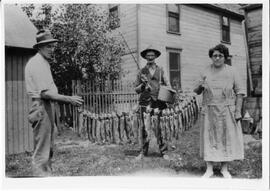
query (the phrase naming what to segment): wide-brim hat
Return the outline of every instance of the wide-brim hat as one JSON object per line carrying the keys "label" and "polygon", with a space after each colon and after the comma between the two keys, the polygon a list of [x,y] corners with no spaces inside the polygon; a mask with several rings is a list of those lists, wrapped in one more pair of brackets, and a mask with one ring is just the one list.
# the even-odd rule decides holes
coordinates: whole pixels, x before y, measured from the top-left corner
{"label": "wide-brim hat", "polygon": [[160,56],[161,54],[161,52],[151,46],[150,46],[144,50],[140,53],[143,58],[146,59],[146,56],[147,52],[152,51],[155,53],[156,57],[156,58]]}
{"label": "wide-brim hat", "polygon": [[49,30],[41,30],[37,33],[36,38],[37,43],[34,46],[33,44],[33,48],[37,49],[36,48],[41,46],[47,44],[58,42],[58,40],[53,38],[52,35]]}

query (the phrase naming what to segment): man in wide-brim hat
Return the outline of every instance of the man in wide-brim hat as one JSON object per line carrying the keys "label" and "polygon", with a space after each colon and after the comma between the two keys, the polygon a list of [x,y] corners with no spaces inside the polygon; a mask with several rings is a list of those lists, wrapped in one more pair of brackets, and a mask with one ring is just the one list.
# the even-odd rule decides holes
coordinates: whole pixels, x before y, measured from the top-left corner
{"label": "man in wide-brim hat", "polygon": [[55,44],[58,40],[53,38],[49,30],[40,30],[36,36],[37,43],[33,47],[38,51],[35,56],[30,59],[26,65],[25,70],[25,80],[27,92],[32,100],[32,105],[29,112],[28,119],[31,124],[33,129],[34,143],[34,151],[32,156],[32,160],[33,176],[49,176],[52,170],[51,161],[53,154],[54,127],[55,115],[54,102],[56,101],[70,103],[76,106],[80,106],[83,101],[80,96],[67,96],[59,94],[51,74],[50,65],[48,61],[53,55]]}
{"label": "man in wide-brim hat", "polygon": [[[152,132],[147,132],[144,123],[144,118],[143,113],[146,112],[146,107],[157,108],[160,110],[164,109],[167,107],[166,103],[161,101],[157,99],[160,87],[162,85],[170,86],[169,82],[164,75],[164,71],[161,67],[156,64],[155,59],[161,55],[160,51],[159,51],[151,46],[144,50],[140,53],[143,58],[147,60],[147,64],[138,72],[135,84],[135,91],[140,94],[139,98],[139,102],[141,117],[143,121],[143,125],[141,135],[142,133],[142,138],[141,143],[142,141],[142,146],[140,154],[136,159],[140,159],[148,154],[149,142],[149,134]],[[161,130],[159,124],[155,135],[157,139],[161,156],[164,156],[165,152],[167,149],[167,145],[161,136]],[[153,114],[153,110],[152,112],[151,114]]]}

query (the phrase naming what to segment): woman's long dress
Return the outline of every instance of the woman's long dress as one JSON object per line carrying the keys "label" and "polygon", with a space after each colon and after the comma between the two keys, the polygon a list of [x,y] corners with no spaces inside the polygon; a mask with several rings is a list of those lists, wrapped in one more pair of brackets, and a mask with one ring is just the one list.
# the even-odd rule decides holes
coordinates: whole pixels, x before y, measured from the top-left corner
{"label": "woman's long dress", "polygon": [[244,153],[243,136],[240,122],[236,122],[234,115],[235,111],[236,94],[245,94],[244,90],[239,79],[239,76],[231,66],[225,65],[219,71],[211,65],[201,74],[201,80],[205,78],[205,82],[206,86],[203,92],[203,96],[201,118],[200,145],[200,156],[206,161],[225,161],[240,160],[244,158]]}

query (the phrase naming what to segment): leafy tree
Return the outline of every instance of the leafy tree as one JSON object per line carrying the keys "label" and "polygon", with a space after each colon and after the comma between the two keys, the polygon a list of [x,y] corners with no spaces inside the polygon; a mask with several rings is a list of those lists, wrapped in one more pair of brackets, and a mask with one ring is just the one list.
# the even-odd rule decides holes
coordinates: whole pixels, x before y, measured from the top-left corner
{"label": "leafy tree", "polygon": [[121,72],[120,61],[121,63],[121,57],[125,51],[123,43],[121,40],[111,34],[109,18],[108,12],[102,7],[98,5],[88,4],[66,4],[58,5],[56,9],[52,4],[42,4],[35,15],[33,14],[36,9],[35,5],[32,4],[22,5],[22,9],[23,9],[38,29],[42,28],[46,28],[50,29],[54,37],[59,40],[59,42],[55,50],[55,55],[51,65],[56,84],[59,88],[59,91],[65,93],[70,93],[71,89],[71,80],[75,79],[82,80],[86,78],[94,80],[98,83],[102,79],[114,79],[118,78]]}

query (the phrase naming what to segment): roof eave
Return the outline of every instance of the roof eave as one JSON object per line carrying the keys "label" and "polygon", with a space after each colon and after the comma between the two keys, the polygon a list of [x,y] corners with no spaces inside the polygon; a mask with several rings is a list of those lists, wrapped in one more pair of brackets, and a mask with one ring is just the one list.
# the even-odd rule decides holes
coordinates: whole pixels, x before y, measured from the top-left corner
{"label": "roof eave", "polygon": [[245,19],[244,15],[238,13],[225,9],[224,9],[220,7],[214,6],[216,5],[208,4],[197,4],[197,5],[210,9],[217,11],[219,11],[223,13],[231,16],[235,18],[240,20],[244,20]]}
{"label": "roof eave", "polygon": [[261,4],[252,4],[244,6],[240,9],[242,9],[246,11],[250,11],[250,10],[262,8],[264,6]]}

